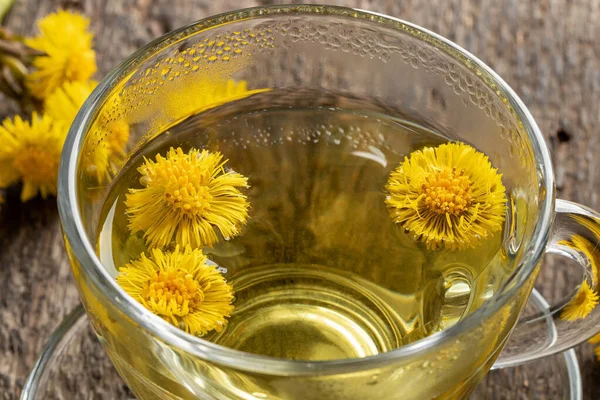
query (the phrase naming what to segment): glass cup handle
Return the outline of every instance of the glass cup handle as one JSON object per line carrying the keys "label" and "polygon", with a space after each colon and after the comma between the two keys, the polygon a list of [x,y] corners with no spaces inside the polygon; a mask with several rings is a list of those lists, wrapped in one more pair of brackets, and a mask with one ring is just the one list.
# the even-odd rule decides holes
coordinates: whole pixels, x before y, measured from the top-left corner
{"label": "glass cup handle", "polygon": [[[564,200],[556,200],[556,215],[552,237],[546,252],[565,256],[579,263],[584,269],[583,281],[568,298],[554,305],[545,304],[546,310],[540,315],[520,319],[512,333],[508,342],[494,365],[494,368],[508,367],[564,351],[583,342],[600,332],[600,306],[593,307],[597,301],[600,288],[600,214],[584,206]],[[583,297],[583,291],[588,292]]]}

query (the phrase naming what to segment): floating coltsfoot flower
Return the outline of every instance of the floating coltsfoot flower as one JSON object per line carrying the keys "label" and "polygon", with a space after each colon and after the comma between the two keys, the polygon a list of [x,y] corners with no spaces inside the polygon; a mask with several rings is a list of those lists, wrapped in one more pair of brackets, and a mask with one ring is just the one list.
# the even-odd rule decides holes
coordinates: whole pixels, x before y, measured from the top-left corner
{"label": "floating coltsfoot flower", "polygon": [[58,168],[62,149],[66,136],[66,130],[63,125],[55,122],[47,115],[39,116],[34,112],[30,123],[17,116],[13,120],[5,119],[0,128],[0,188],[5,188],[19,181],[24,182],[21,194],[21,201],[27,201],[40,193],[44,199],[49,195],[56,195]]}
{"label": "floating coltsfoot flower", "polygon": [[174,251],[164,253],[159,249],[153,249],[149,258],[143,252],[140,259],[132,261],[120,269],[116,279],[119,285],[131,296],[149,310],[163,319],[193,335],[202,335],[212,330],[221,331],[226,323],[226,317],[230,316],[233,309],[233,289],[215,266],[208,265],[206,256],[198,249],[192,250],[188,247],[182,252],[178,245]]}
{"label": "floating coltsfoot flower", "polygon": [[502,229],[506,208],[506,197],[500,174],[491,164],[487,156],[464,143],[446,143],[435,148],[429,147],[411,153],[390,175],[386,188],[389,193],[385,201],[392,219],[432,249],[443,247],[453,250],[473,247],[481,240]]}
{"label": "floating coltsfoot flower", "polygon": [[231,171],[225,173],[223,157],[219,152],[211,153],[205,150],[200,151],[192,148],[185,154],[181,148],[171,148],[165,158],[158,154],[155,162],[147,158],[138,170],[142,176],[140,181],[145,187],[141,189],[130,189],[125,201],[129,222],[129,228],[132,233],[143,231],[147,244],[153,248],[157,247],[162,248],[174,242],[182,246],[189,245],[193,248],[211,246],[219,240],[217,230],[224,239],[239,235],[241,226],[247,222],[249,204],[246,196],[238,189],[248,187],[246,177]]}
{"label": "floating coltsfoot flower", "polygon": [[66,82],[84,81],[90,78],[96,71],[95,53],[92,48],[93,33],[88,32],[89,19],[81,15],[65,11],[59,11],[42,18],[38,23],[40,35],[26,40],[26,44],[32,48],[40,51],[45,54],[35,58],[32,65],[37,69],[29,75],[27,79],[28,86],[33,96],[39,99],[45,98]]}

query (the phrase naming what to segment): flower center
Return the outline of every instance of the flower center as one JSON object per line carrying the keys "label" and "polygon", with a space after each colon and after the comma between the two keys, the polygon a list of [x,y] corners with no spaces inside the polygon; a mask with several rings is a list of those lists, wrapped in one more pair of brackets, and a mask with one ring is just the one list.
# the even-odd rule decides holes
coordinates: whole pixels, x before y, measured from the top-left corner
{"label": "flower center", "polygon": [[165,195],[168,203],[175,208],[179,209],[189,216],[194,216],[203,213],[210,208],[210,202],[212,199],[207,186],[195,185],[189,182],[188,181],[187,177],[180,177],[177,181],[172,184],[170,188],[167,188]]}
{"label": "flower center", "polygon": [[145,283],[142,289],[142,295],[146,301],[158,304],[163,303],[163,307],[178,316],[185,316],[193,309],[197,308],[201,304],[204,299],[204,294],[198,281],[190,274],[178,269],[172,269],[165,271],[159,271]]}
{"label": "flower center", "polygon": [[57,176],[58,163],[59,161],[57,156],[43,149],[32,146],[23,149],[17,154],[13,162],[14,167],[24,179],[37,184],[50,184],[55,183]]}
{"label": "flower center", "polygon": [[95,55],[94,51],[87,49],[72,53],[68,58],[67,57],[64,74],[67,81],[78,81],[85,80],[91,76],[96,70],[95,59]]}
{"label": "flower center", "polygon": [[425,203],[430,210],[437,213],[442,214],[450,213],[456,215],[460,215],[472,203],[471,188],[471,182],[465,175],[465,170],[458,171],[454,168],[445,168],[442,170],[429,173],[426,177],[422,187],[422,192],[425,196]]}
{"label": "flower center", "polygon": [[211,206],[212,197],[208,183],[210,178],[208,173],[204,169],[184,160],[177,162],[168,159],[164,163],[157,165],[154,172],[155,176],[149,175],[149,179],[152,180],[154,185],[163,186],[166,200],[174,209],[179,209],[185,214],[190,217],[205,213]]}

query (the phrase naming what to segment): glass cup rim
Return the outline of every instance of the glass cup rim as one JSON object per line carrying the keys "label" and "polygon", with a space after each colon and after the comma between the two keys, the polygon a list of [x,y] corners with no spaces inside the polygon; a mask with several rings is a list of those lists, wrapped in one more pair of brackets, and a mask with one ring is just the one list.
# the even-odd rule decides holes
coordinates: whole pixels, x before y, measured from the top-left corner
{"label": "glass cup rim", "polygon": [[[336,374],[360,371],[407,360],[414,356],[433,350],[437,346],[452,340],[494,313],[518,292],[534,271],[542,255],[550,233],[554,206],[554,179],[550,155],[541,132],[529,111],[512,89],[489,67],[472,54],[444,37],[412,23],[383,14],[357,9],[335,6],[277,5],[236,10],[200,20],[165,34],[138,50],[111,72],[103,78],[79,111],[71,127],[64,145],[59,171],[58,192],[58,207],[65,238],[87,277],[112,304],[156,338],[189,354],[235,369],[274,375],[293,375]],[[497,87],[505,96],[522,123],[532,147],[540,181],[540,209],[531,240],[527,245],[519,266],[510,278],[510,287],[452,327],[396,349],[369,357],[322,361],[307,361],[287,360],[248,353],[222,346],[188,334],[153,314],[125,293],[103,267],[94,250],[95,246],[88,240],[81,218],[77,196],[77,163],[85,135],[94,119],[99,107],[109,94],[115,83],[133,71],[145,57],[169,46],[173,38],[193,35],[222,24],[266,17],[325,15],[343,18],[351,16],[362,21],[395,29],[401,34],[407,34],[408,29],[448,47],[489,76]]]}

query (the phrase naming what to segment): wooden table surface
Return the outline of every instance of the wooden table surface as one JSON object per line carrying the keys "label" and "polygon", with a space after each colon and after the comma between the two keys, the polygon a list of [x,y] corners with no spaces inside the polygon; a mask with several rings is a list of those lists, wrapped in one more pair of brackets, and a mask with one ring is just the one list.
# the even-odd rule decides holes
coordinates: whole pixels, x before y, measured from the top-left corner
{"label": "wooden table surface", "polygon": [[[600,210],[600,47],[600,0],[401,0],[377,1],[361,0],[323,1],[319,2],[344,5],[380,12],[411,21],[439,33],[469,50],[497,71],[515,90],[532,112],[546,138],[553,156],[559,196]],[[30,370],[49,335],[67,313],[78,304],[78,296],[73,285],[60,231],[55,200],[34,200],[24,206],[18,202],[18,190],[11,190],[0,214],[0,399],[16,399]],[[21,34],[32,34],[35,20],[60,7],[81,11],[92,19],[92,28],[95,33],[99,67],[98,79],[132,52],[152,39],[183,24],[221,12],[243,7],[265,5],[280,2],[267,0],[18,0],[6,21],[7,26]],[[548,259],[538,280],[538,287],[548,298],[559,298],[575,281],[566,269],[561,267],[565,260]],[[584,399],[600,399],[600,362],[595,361],[591,345],[585,344],[577,349],[583,376]],[[549,375],[547,384],[538,389],[522,385],[517,399],[549,399],[554,378]],[[15,108],[3,100],[0,106],[2,117]],[[517,379],[507,370],[507,382]],[[486,398],[497,399],[492,391]]]}

